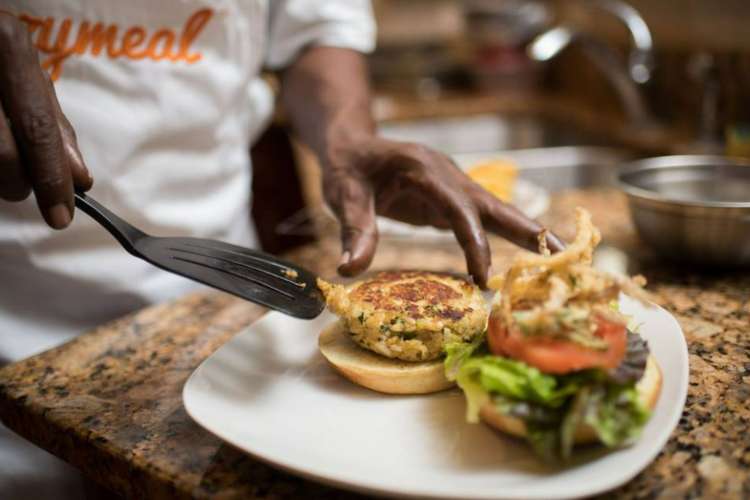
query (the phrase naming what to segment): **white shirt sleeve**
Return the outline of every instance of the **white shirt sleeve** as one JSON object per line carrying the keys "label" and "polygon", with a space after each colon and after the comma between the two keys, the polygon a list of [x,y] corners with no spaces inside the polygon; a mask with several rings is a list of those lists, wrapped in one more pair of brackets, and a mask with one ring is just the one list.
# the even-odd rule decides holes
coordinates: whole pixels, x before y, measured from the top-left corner
{"label": "white shirt sleeve", "polygon": [[269,36],[266,64],[270,69],[278,69],[291,63],[301,50],[310,45],[348,48],[366,53],[372,51],[375,45],[376,28],[370,0],[270,0]]}

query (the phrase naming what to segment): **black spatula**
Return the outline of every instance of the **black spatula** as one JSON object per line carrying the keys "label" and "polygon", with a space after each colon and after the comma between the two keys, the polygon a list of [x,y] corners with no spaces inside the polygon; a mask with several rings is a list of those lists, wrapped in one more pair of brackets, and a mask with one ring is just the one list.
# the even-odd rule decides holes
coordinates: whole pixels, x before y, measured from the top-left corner
{"label": "black spatula", "polygon": [[75,204],[110,232],[129,253],[167,271],[180,275],[292,316],[307,319],[316,317],[325,306],[324,299],[316,284],[316,276],[304,269],[265,253],[213,240],[181,237],[156,237],[148,235],[121,219],[90,197],[81,193],[75,193]]}

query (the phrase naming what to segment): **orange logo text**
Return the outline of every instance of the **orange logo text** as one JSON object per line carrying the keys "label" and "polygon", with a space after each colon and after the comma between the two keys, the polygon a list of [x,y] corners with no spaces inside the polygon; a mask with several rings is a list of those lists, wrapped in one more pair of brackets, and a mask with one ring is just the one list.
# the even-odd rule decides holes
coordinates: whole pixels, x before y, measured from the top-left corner
{"label": "orange logo text", "polygon": [[133,60],[150,59],[156,61],[185,62],[190,65],[202,59],[202,54],[193,50],[192,46],[211,18],[214,12],[210,9],[201,9],[190,16],[185,23],[179,35],[173,30],[164,28],[149,33],[143,26],[133,26],[123,30],[116,24],[92,23],[84,20],[78,25],[77,30],[73,30],[73,21],[69,18],[62,19],[59,23],[52,17],[37,17],[22,13],[19,18],[26,23],[36,47],[41,54],[41,64],[44,69],[49,71],[52,79],[57,80],[61,74],[64,62],[71,56],[80,56],[88,53],[95,58],[103,54],[112,59],[124,57]]}

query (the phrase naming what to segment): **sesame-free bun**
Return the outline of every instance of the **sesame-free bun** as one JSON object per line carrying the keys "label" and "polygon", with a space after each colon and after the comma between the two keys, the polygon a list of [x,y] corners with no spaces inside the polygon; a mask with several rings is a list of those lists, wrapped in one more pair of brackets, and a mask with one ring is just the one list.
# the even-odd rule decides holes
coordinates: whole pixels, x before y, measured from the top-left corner
{"label": "sesame-free bun", "polygon": [[441,391],[454,385],[445,378],[442,359],[424,362],[414,362],[388,358],[362,348],[351,339],[341,322],[337,321],[324,329],[319,336],[319,349],[331,366],[342,375],[354,383],[372,390],[389,394],[425,394]]}
{"label": "sesame-free bun", "polygon": [[[644,403],[652,411],[658,400],[662,384],[662,372],[652,354],[648,359],[643,376],[636,386],[639,395]],[[499,412],[492,403],[488,401],[480,410],[480,417],[488,425],[505,433],[518,437],[526,437],[526,428],[524,423],[521,419],[505,415]],[[575,431],[575,444],[595,443],[598,439],[594,429],[582,422]]]}

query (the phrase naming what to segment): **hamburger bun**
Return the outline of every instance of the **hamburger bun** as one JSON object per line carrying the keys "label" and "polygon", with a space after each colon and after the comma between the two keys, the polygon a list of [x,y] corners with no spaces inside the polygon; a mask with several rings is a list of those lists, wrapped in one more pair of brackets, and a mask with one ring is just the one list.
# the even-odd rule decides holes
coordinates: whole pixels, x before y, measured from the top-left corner
{"label": "hamburger bun", "polygon": [[378,392],[390,394],[424,394],[437,392],[455,385],[446,379],[442,359],[423,362],[414,362],[388,358],[362,348],[351,339],[343,323],[339,321],[330,325],[321,332],[318,343],[320,351],[331,366],[343,376],[356,384]]}
{"label": "hamburger bun", "polygon": [[[650,355],[647,362],[644,374],[636,386],[639,395],[644,404],[652,411],[658,400],[662,384],[662,372],[654,357]],[[480,418],[488,425],[504,433],[521,438],[527,437],[525,423],[521,419],[500,413],[490,401],[480,409]],[[597,442],[598,438],[596,432],[587,424],[581,422],[576,430],[574,439],[576,444],[587,444]]]}

